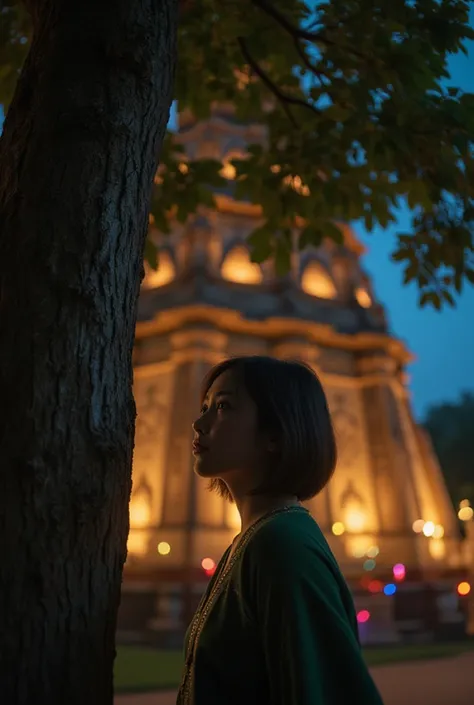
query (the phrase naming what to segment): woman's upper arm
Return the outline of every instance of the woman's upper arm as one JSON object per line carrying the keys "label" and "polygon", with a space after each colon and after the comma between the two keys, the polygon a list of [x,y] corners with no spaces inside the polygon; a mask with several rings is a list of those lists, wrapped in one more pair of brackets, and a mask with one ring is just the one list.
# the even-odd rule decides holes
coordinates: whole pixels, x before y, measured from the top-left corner
{"label": "woman's upper arm", "polygon": [[344,586],[328,556],[311,546],[281,540],[262,544],[255,553],[253,564],[252,602],[262,648],[272,705],[341,705],[345,702],[362,702],[366,705],[381,705],[382,702],[368,671],[360,649],[356,628],[341,592]]}

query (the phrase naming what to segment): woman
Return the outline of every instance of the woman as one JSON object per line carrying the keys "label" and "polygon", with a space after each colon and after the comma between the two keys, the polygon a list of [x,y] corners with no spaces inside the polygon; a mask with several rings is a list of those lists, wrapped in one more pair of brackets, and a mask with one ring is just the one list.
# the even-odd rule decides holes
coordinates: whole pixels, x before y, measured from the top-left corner
{"label": "woman", "polygon": [[382,701],[365,665],[358,639],[356,618],[352,597],[318,525],[300,502],[314,497],[325,487],[335,470],[336,444],[324,391],[316,375],[304,364],[263,357],[245,357],[226,360],[212,369],[203,383],[201,414],[193,425],[195,436],[193,447],[195,470],[199,476],[210,479],[211,488],[238,506],[243,528],[221,559],[186,636],[186,664],[177,703],[183,705],[382,705]]}

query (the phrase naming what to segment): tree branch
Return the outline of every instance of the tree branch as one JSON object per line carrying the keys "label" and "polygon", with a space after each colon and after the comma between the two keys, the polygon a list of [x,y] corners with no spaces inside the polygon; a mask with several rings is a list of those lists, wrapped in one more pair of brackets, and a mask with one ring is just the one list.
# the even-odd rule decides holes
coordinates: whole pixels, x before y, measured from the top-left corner
{"label": "tree branch", "polygon": [[[339,44],[320,33],[310,31],[293,25],[285,16],[270,3],[266,0],[252,0],[253,4],[275,20],[283,29],[295,39],[304,40],[315,43],[320,43],[329,46],[336,46]],[[370,58],[351,47],[341,47],[350,53],[366,61]]]}
{"label": "tree branch", "polygon": [[242,51],[243,56],[252,69],[267,87],[277,98],[294,127],[299,127],[288,105],[298,105],[310,110],[320,117],[320,111],[314,106],[302,99],[290,96],[282,92],[276,84],[272,81],[268,75],[252,56],[249,51],[245,42],[244,38],[238,36],[237,40]]}
{"label": "tree branch", "polygon": [[322,79],[323,75],[329,82],[330,80],[324,72],[318,71],[316,67],[312,63],[307,56],[304,49],[301,45],[301,41],[296,37],[294,39],[294,44],[295,48],[303,63],[310,72],[318,79],[322,86],[326,87]]}
{"label": "tree branch", "polygon": [[270,16],[293,37],[310,41],[322,41],[319,34],[298,27],[292,24],[282,13],[266,0],[252,0],[254,5]]}

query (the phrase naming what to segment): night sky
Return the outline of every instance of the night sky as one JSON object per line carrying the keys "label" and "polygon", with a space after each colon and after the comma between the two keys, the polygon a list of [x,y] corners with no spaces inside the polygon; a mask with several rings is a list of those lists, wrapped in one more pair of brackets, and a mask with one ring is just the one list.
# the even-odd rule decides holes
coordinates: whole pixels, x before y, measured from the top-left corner
{"label": "night sky", "polygon": [[[376,231],[369,235],[360,227],[356,227],[356,232],[368,249],[364,262],[366,270],[372,277],[376,295],[386,307],[392,331],[405,342],[417,358],[410,368],[412,397],[415,413],[421,420],[429,405],[444,400],[455,400],[463,389],[474,390],[474,286],[467,283],[455,310],[445,306],[440,313],[431,308],[420,309],[417,304],[417,294],[416,285],[402,286],[402,267],[390,261],[390,255],[397,231],[407,232],[408,213],[401,212],[397,226],[384,232]],[[474,93],[474,42],[470,42],[469,56],[457,55],[450,61],[451,83]],[[474,10],[471,14],[471,25],[474,25]]]}

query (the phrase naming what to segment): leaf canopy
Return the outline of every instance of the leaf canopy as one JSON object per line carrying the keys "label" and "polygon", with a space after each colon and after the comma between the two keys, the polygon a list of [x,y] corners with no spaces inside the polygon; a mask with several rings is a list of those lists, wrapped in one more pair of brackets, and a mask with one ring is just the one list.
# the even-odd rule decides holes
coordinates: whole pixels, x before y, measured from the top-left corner
{"label": "leaf canopy", "polygon": [[[262,206],[263,225],[249,237],[254,262],[273,257],[280,273],[288,266],[291,232],[299,233],[299,248],[320,244],[324,236],[340,241],[341,233],[336,223],[363,220],[368,231],[395,223],[397,207],[406,199],[414,217],[409,233],[399,233],[393,259],[403,265],[405,282],[417,283],[420,305],[453,305],[465,281],[474,281],[474,95],[446,85],[448,56],[465,51],[465,41],[474,39],[474,32],[469,25],[469,4],[463,0],[392,0],[388,12],[385,0],[336,0],[308,3],[301,0],[188,0],[182,3],[175,96],[181,110],[188,110],[199,119],[208,117],[215,103],[233,103],[237,120],[259,123],[265,128],[265,141],[250,147],[245,158],[234,160],[236,196]],[[213,190],[226,185],[218,160],[185,161],[175,135],[169,131],[163,146],[151,204],[154,227],[167,233],[172,217],[183,222],[201,207],[215,207]],[[0,103],[8,104],[29,43],[31,31],[27,13],[20,4],[7,0],[1,12],[0,45]],[[147,260],[153,259],[148,245]]]}

